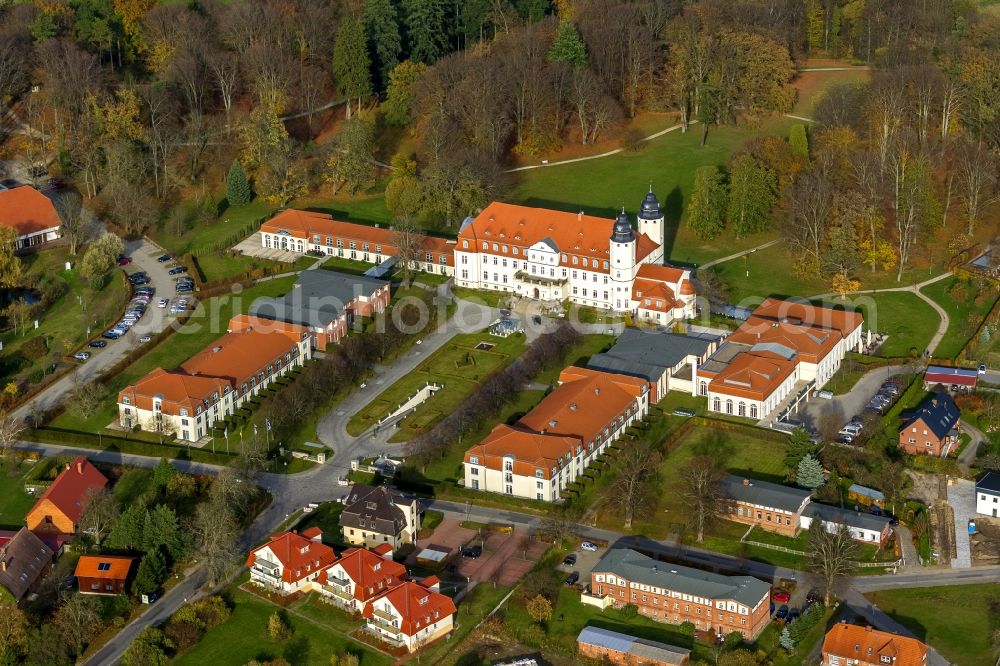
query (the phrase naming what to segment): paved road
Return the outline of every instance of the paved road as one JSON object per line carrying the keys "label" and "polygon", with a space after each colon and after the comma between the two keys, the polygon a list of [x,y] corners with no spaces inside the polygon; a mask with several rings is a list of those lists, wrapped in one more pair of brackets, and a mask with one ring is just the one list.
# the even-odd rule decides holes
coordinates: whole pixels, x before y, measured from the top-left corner
{"label": "paved road", "polygon": [[774,245],[783,241],[782,237],[763,244],[718,259],[712,260],[698,266],[698,270],[706,269],[719,264],[747,255]]}
{"label": "paved road", "polygon": [[[880,630],[896,633],[903,636],[917,637],[905,627],[894,620],[869,601],[856,589],[852,589],[847,592],[844,600],[846,607],[855,614],[862,617],[871,625]],[[928,646],[928,665],[933,666],[949,666],[950,662],[945,659],[932,647]]]}
{"label": "paved road", "polygon": [[987,442],[987,437],[982,431],[967,421],[962,421],[960,426],[962,431],[970,435],[971,439],[969,443],[956,460],[962,468],[967,471],[971,465],[975,462],[980,445]]}
{"label": "paved road", "polygon": [[[92,358],[78,367],[14,411],[14,415],[21,419],[35,409],[47,410],[56,407],[79,383],[85,383],[116,363],[137,345],[139,336],[158,333],[168,326],[174,318],[170,316],[167,309],[157,308],[155,302],[151,302],[145,314],[126,336],[108,343],[104,349],[89,349],[93,354]],[[130,273],[142,270],[147,272],[156,291],[154,299],[174,296],[174,281],[167,271],[167,264],[161,264],[155,259],[163,253],[159,248],[147,241],[129,241],[126,245],[126,255],[131,257],[133,261],[125,270]],[[91,330],[92,337],[98,337],[104,329]]]}
{"label": "paved road", "polygon": [[954,514],[954,523],[956,550],[956,558],[952,559],[951,564],[953,569],[967,568],[972,567],[970,538],[968,532],[968,521],[975,516],[975,483],[970,480],[957,478],[949,480],[947,490],[948,504],[952,507]]}

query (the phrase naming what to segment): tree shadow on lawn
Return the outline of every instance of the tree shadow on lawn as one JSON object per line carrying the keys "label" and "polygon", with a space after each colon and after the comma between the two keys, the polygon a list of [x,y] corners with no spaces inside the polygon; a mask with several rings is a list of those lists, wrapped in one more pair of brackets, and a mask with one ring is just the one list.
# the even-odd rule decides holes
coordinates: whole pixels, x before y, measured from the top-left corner
{"label": "tree shadow on lawn", "polygon": [[750,479],[784,485],[786,481],[786,476],[776,474],[762,473],[755,470],[735,468],[728,469],[730,475]]}

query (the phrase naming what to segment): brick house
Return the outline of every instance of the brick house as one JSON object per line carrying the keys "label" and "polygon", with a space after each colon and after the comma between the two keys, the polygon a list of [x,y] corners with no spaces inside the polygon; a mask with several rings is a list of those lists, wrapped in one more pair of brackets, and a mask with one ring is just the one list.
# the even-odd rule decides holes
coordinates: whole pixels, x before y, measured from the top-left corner
{"label": "brick house", "polygon": [[584,603],[602,608],[635,605],[639,613],[656,621],[673,624],[693,623],[697,630],[710,631],[721,637],[737,631],[748,641],[754,641],[770,621],[770,584],[750,576],[726,576],[656,560],[632,549],[610,549],[591,571],[591,593],[580,598]]}
{"label": "brick house", "polygon": [[758,526],[765,530],[794,537],[800,528],[802,513],[810,501],[810,492],[807,490],[729,475],[722,480],[721,485],[724,498],[723,507],[724,518],[739,523]]}
{"label": "brick house", "polygon": [[390,302],[390,282],[362,276],[351,275],[325,270],[302,271],[294,288],[282,298],[258,299],[251,307],[251,314],[262,318],[309,327],[313,350],[324,351],[328,345],[338,343],[348,332],[356,317],[368,317],[384,311]]}
{"label": "brick house", "polygon": [[369,603],[406,579],[406,566],[392,560],[393,549],[387,544],[383,544],[373,549],[351,548],[343,552],[326,573],[326,583],[320,587],[320,593],[335,604],[351,612],[363,612]]}
{"label": "brick house", "polygon": [[26,526],[31,531],[46,534],[76,534],[79,520],[85,509],[90,496],[105,486],[108,482],[107,478],[82,455],[71,461],[46,490],[26,516]]}
{"label": "brick house", "polygon": [[938,392],[922,404],[912,416],[904,423],[899,433],[899,445],[905,452],[916,455],[921,454],[946,457],[958,443],[960,438],[960,411],[952,398],[947,393]]}
{"label": "brick house", "polygon": [[333,549],[322,543],[322,530],[314,527],[299,533],[288,531],[272,536],[268,542],[252,551],[247,559],[246,566],[250,569],[251,581],[271,590],[284,595],[314,589],[314,583],[321,585],[326,582],[326,571],[336,558]]}
{"label": "brick house", "polygon": [[99,556],[82,555],[78,561],[74,572],[78,585],[78,591],[82,594],[115,595],[125,593],[127,580],[135,558],[110,556],[103,555]]}
{"label": "brick house", "polygon": [[928,662],[928,647],[917,639],[846,623],[840,622],[831,627],[824,638],[822,650],[822,666],[925,666]]}
{"label": "brick house", "polygon": [[587,626],[578,634],[577,647],[580,654],[585,657],[603,663],[611,663],[620,666],[686,666],[689,662],[690,650],[597,627]]}

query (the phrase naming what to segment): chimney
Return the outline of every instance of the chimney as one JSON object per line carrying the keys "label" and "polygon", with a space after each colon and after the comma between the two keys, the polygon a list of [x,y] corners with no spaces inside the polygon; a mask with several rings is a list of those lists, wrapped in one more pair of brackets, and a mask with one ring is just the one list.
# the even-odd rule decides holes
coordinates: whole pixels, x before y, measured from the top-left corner
{"label": "chimney", "polygon": [[83,461],[78,461],[77,464],[77,473],[82,475],[83,469]]}
{"label": "chimney", "polygon": [[578,214],[578,221],[582,221],[582,220],[584,213],[583,211],[579,211]]}
{"label": "chimney", "polygon": [[3,560],[0,560],[0,571],[6,572],[7,570],[7,561],[5,557]]}
{"label": "chimney", "polygon": [[745,486],[749,486],[750,484],[750,483],[749,479],[745,478],[743,480],[743,485]]}

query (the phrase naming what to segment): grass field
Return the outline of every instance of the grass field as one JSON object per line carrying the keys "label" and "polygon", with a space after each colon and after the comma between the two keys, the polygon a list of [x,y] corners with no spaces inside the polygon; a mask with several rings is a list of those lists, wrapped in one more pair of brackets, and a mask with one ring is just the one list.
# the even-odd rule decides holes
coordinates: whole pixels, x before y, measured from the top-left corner
{"label": "grass field", "polygon": [[889,590],[865,595],[878,607],[937,650],[948,660],[962,666],[993,666],[997,656],[990,642],[991,633],[1000,628],[1000,584],[979,584],[959,586]]}
{"label": "grass field", "polygon": [[88,418],[83,418],[71,411],[67,411],[52,422],[55,427],[94,432],[102,429],[115,418],[117,412],[116,399],[118,391],[158,367],[173,369],[225,333],[230,318],[236,313],[246,313],[255,299],[262,297],[273,297],[282,295],[290,290],[297,277],[293,276],[262,283],[235,295],[229,294],[209,299],[205,302],[199,302],[190,320],[172,335],[136,361],[113,379],[108,385],[109,395],[102,408]]}
{"label": "grass field", "polygon": [[24,518],[37,499],[25,492],[24,487],[25,478],[32,466],[24,464],[16,465],[13,457],[6,457],[0,463],[0,529],[19,529],[24,523]]}
{"label": "grass field", "polygon": [[330,628],[328,624],[309,619],[289,611],[286,616],[292,630],[292,636],[283,642],[269,639],[267,628],[268,617],[279,607],[238,589],[232,596],[234,607],[231,617],[224,623],[208,631],[196,646],[175,660],[174,664],[197,666],[204,664],[227,665],[242,665],[252,660],[267,661],[281,657],[293,664],[309,666],[329,666],[331,656],[349,653],[357,655],[362,666],[375,666],[392,663],[392,658],[371,649]]}
{"label": "grass field", "polygon": [[[996,287],[992,285],[981,291],[974,285],[953,276],[924,287],[921,291],[943,308],[949,315],[949,328],[934,353],[935,358],[954,358],[960,353],[996,300],[998,295]],[[960,283],[964,284],[968,297],[963,301],[958,300],[953,293],[954,287]],[[977,298],[981,303],[976,304]]]}
{"label": "grass field", "polygon": [[[347,427],[349,434],[357,436],[372,427],[429,382],[443,387],[402,422],[390,441],[406,441],[429,428],[446,414],[451,412],[485,377],[509,364],[524,350],[524,335],[516,335],[506,338],[498,338],[486,332],[458,334],[405,377],[388,388],[350,419]],[[494,345],[490,350],[476,349],[479,344]]]}
{"label": "grass field", "polygon": [[[75,258],[70,256],[66,247],[55,247],[23,256],[24,284],[34,285],[45,279],[61,284],[66,293],[54,301],[38,319],[39,329],[29,329],[26,336],[20,329],[15,333],[12,328],[0,334],[3,347],[0,357],[0,373],[5,383],[17,376],[25,376],[40,370],[52,361],[52,352],[58,350],[64,355],[87,340],[87,327],[91,326],[91,335],[95,335],[120,316],[128,297],[129,291],[119,270],[113,271],[107,283],[102,289],[96,291],[74,270],[65,271],[65,261],[71,261],[75,266],[82,258],[82,249]],[[26,358],[21,352],[24,342],[39,336],[45,336],[48,340],[49,353],[36,360]]]}
{"label": "grass field", "polygon": [[910,350],[915,348],[918,354],[923,353],[938,327],[940,318],[931,306],[912,293],[902,292],[891,292],[878,294],[866,294],[853,298],[849,297],[848,302],[860,309],[864,316],[866,329],[881,333],[887,333],[889,337],[876,354],[883,357],[910,357]]}

